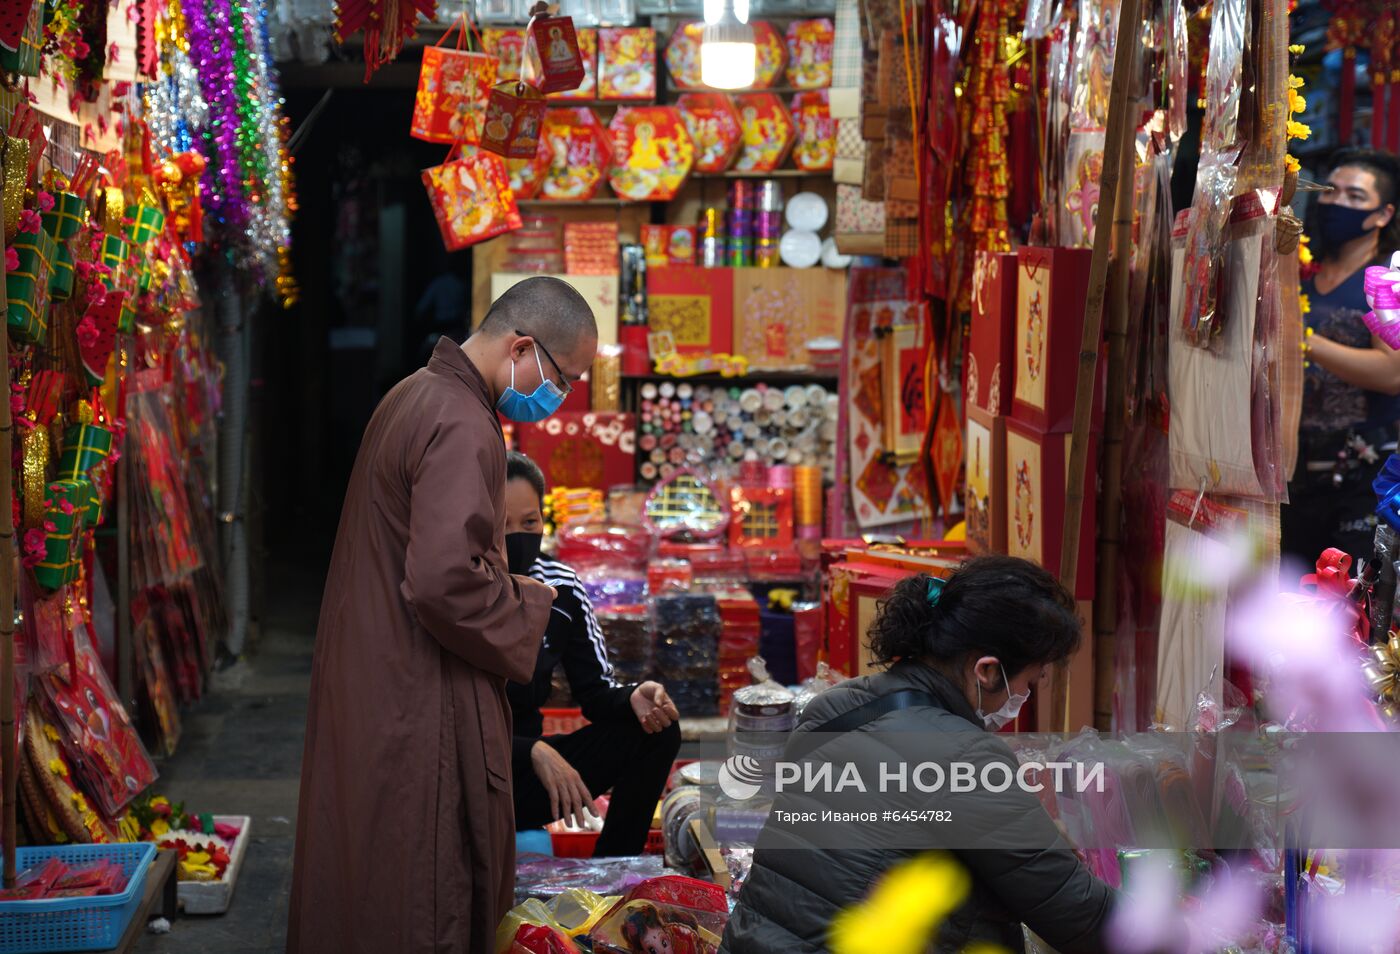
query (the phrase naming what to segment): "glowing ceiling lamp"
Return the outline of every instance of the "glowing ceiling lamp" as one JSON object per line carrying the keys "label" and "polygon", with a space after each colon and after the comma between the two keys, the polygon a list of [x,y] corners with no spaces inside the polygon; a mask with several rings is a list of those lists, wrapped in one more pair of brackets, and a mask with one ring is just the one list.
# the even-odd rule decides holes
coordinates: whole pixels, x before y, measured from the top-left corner
{"label": "glowing ceiling lamp", "polygon": [[707,86],[720,89],[737,89],[751,87],[755,81],[756,63],[756,48],[753,28],[748,23],[748,0],[705,0],[705,23],[700,51],[702,82]]}

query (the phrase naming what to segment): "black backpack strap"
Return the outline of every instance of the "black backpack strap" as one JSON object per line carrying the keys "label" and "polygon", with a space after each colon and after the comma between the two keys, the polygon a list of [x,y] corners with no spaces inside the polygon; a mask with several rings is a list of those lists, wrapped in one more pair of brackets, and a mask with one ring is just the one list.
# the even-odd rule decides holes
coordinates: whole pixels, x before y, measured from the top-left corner
{"label": "black backpack strap", "polygon": [[856,708],[833,718],[812,731],[819,733],[846,733],[861,727],[888,713],[915,707],[938,707],[938,703],[933,696],[920,690],[904,689],[890,694],[878,697]]}

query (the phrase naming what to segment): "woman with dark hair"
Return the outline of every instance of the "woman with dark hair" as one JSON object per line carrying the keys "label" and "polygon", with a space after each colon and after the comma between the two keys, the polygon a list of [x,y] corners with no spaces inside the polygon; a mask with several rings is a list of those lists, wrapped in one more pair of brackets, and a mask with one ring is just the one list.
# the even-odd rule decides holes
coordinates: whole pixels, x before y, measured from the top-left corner
{"label": "woman with dark hair", "polygon": [[1304,280],[1301,289],[1310,304],[1304,348],[1307,356],[1297,469],[1289,488],[1289,505],[1282,510],[1282,550],[1310,567],[1325,548],[1337,546],[1355,557],[1370,557],[1375,524],[1372,481],[1383,459],[1396,448],[1396,425],[1400,418],[1400,354],[1369,332],[1363,317],[1371,310],[1364,294],[1364,268],[1385,261],[1400,248],[1400,157],[1378,150],[1350,149],[1334,157],[1327,190],[1318,197],[1310,215],[1311,248],[1318,264],[1315,273]]}
{"label": "woman with dark hair", "polygon": [[[885,672],[848,681],[821,694],[805,708],[788,754],[832,733],[862,733],[852,745],[867,752],[895,745],[896,733],[914,733],[921,761],[947,766],[955,762],[1001,763],[1016,773],[1016,757],[992,732],[1013,720],[1048,667],[1069,658],[1080,644],[1080,625],[1073,598],[1042,567],[1014,557],[988,556],[968,560],[945,581],[921,575],[901,581],[882,600],[868,638],[873,655]],[[830,923],[837,912],[860,902],[885,870],[929,847],[946,846],[971,875],[967,900],[941,924],[934,951],[955,953],[979,942],[1012,952],[1024,951],[1022,923],[1063,954],[1104,951],[1102,936],[1114,899],[1113,891],[1089,872],[1064,842],[1036,796],[1013,784],[1006,792],[979,791],[956,810],[950,825],[932,821],[917,834],[940,843],[906,847],[820,848],[793,830],[770,835],[773,815],[758,844],[751,873],[726,928],[721,951],[736,954],[825,951]],[[800,794],[788,801],[787,788],[779,796],[774,811],[803,810]],[[993,833],[975,849],[955,841],[974,830]],[[872,802],[866,808],[892,808],[898,805]]]}
{"label": "woman with dark hair", "polygon": [[[603,635],[586,593],[572,568],[542,556],[544,476],[539,467],[526,456],[513,451],[507,455],[506,508],[506,549],[511,572],[545,583],[558,591],[531,682],[507,684],[507,694],[513,713],[513,782],[517,831],[537,828],[561,818],[583,821],[582,811],[597,796],[612,790],[605,825],[594,850],[595,857],[641,854],[655,810],[680,745],[679,715],[661,683],[618,684],[608,660]],[[554,670],[561,665],[588,725],[572,734],[543,737],[542,707],[551,695]]]}

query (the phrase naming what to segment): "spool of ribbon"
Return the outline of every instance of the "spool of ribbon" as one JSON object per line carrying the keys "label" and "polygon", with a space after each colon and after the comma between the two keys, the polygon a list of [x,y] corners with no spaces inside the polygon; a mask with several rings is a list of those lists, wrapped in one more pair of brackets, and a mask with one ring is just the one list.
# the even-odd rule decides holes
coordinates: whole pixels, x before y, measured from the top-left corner
{"label": "spool of ribbon", "polygon": [[1392,632],[1386,642],[1371,645],[1362,664],[1362,672],[1369,689],[1375,697],[1384,714],[1393,721],[1400,712],[1400,634]]}
{"label": "spool of ribbon", "polygon": [[1400,250],[1393,254],[1389,266],[1370,266],[1364,272],[1364,292],[1372,308],[1364,320],[1369,330],[1393,349],[1400,350]]}
{"label": "spool of ribbon", "polygon": [[1400,531],[1400,455],[1392,454],[1387,460],[1379,473],[1373,480],[1373,488],[1378,500],[1377,515],[1392,527]]}

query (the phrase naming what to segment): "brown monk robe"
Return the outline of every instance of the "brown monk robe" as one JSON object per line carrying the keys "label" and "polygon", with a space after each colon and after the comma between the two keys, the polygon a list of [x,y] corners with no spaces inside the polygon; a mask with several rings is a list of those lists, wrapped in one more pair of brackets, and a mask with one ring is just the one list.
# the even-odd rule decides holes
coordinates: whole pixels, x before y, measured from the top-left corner
{"label": "brown monk robe", "polygon": [[[321,610],[312,676],[298,820],[287,950],[301,954],[420,952],[459,954],[491,951],[496,926],[513,901],[514,836],[510,767],[511,723],[504,682],[530,679],[554,595],[548,586],[509,574],[503,549],[505,449],[495,408],[508,387],[529,395],[545,376],[565,388],[587,370],[597,344],[587,305],[567,285],[556,284],[518,293],[462,347],[442,338],[426,367],[394,387],[377,409],[365,433],[348,489]],[[540,346],[556,352],[564,367],[535,364]],[[540,295],[560,309],[541,311]]]}

